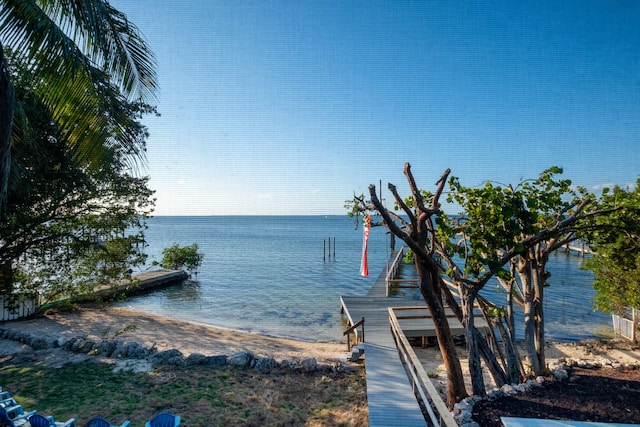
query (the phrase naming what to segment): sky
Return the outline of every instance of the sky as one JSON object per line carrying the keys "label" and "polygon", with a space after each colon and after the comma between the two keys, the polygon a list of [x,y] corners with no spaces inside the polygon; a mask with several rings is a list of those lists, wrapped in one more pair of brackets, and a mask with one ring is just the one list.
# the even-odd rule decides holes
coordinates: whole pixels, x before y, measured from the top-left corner
{"label": "sky", "polygon": [[448,167],[464,186],[479,186],[488,180],[514,185],[554,165],[564,168],[563,177],[594,192],[608,185],[633,186],[640,174],[640,3],[634,0],[529,2],[440,1],[182,0],[114,0],[110,2],[139,28],[157,57],[160,90],[157,108],[161,116],[144,118],[149,133],[146,171],[157,199],[155,215],[345,215],[344,202],[355,194],[368,194],[368,185],[394,183],[402,196],[409,194],[402,167],[409,162],[419,187],[430,190]]}

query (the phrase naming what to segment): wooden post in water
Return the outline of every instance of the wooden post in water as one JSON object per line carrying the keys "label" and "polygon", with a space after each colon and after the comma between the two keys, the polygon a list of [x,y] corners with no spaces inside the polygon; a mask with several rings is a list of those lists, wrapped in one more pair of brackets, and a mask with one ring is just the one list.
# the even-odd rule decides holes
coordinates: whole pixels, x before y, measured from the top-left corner
{"label": "wooden post in water", "polygon": [[326,240],[323,239],[323,261],[326,261]]}
{"label": "wooden post in water", "polygon": [[330,259],[331,257],[331,239],[329,236],[328,241],[328,253]]}
{"label": "wooden post in water", "polygon": [[334,238],[333,253],[334,261],[335,259],[335,251],[336,247],[335,240],[335,236]]}

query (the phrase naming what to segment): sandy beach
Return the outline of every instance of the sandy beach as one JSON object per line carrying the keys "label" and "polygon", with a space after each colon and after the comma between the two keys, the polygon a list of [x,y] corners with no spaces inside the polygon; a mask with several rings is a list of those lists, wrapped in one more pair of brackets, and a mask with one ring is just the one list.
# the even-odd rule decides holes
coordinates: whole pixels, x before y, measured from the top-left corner
{"label": "sandy beach", "polygon": [[[186,357],[194,352],[209,356],[222,355],[229,356],[239,352],[248,351],[263,357],[271,356],[278,360],[300,360],[314,357],[318,363],[334,363],[347,352],[346,343],[309,342],[231,330],[203,324],[154,315],[128,308],[105,306],[84,306],[74,311],[66,312],[49,311],[42,316],[34,319],[0,323],[0,328],[28,332],[42,337],[49,336],[69,338],[80,337],[96,342],[116,338],[125,342],[135,342],[148,348],[154,347],[159,351],[178,348]],[[640,351],[636,345],[626,349],[615,348],[599,345],[595,342],[584,341],[576,343],[550,343],[546,351],[548,364],[553,365],[560,359],[599,360],[635,365],[640,364]],[[426,372],[438,373],[442,382],[447,375],[437,345],[426,348],[414,348]],[[0,339],[0,356],[28,349],[22,343]],[[465,349],[460,347],[459,355],[465,368]]]}
{"label": "sandy beach", "polygon": [[[0,328],[30,332],[42,336],[57,336],[66,338],[81,337],[94,341],[116,338],[126,342],[135,342],[149,348],[153,346],[159,351],[177,348],[186,356],[193,353],[208,355],[231,355],[238,352],[250,351],[259,356],[271,356],[278,360],[314,358],[320,363],[331,363],[337,361],[342,354],[346,353],[346,344],[301,341],[242,332],[164,317],[156,316],[132,309],[106,306],[107,307],[84,307],[72,312],[62,312],[48,311],[44,316],[33,319],[0,323]],[[0,339],[0,353],[14,352],[20,344]]]}

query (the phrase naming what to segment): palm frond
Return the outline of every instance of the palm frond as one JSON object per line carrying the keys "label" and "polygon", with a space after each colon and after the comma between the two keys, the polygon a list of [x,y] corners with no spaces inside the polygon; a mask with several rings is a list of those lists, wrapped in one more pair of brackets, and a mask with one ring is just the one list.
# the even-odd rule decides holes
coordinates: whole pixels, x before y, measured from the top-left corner
{"label": "palm frond", "polygon": [[149,103],[155,102],[158,90],[155,57],[136,26],[127,20],[126,16],[112,7],[105,0],[4,0],[5,5],[0,14],[0,38],[4,43],[31,60],[34,67],[42,70],[43,74],[55,73],[74,74],[83,68],[86,74],[91,75],[90,68],[103,70],[130,100],[139,99]]}

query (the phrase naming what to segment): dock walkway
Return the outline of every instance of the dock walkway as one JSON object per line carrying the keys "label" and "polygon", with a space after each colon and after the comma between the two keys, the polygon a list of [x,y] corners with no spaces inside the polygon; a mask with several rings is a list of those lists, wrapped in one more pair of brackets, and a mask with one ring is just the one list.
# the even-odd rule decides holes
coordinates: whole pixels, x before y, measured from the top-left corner
{"label": "dock walkway", "polygon": [[[406,298],[386,296],[386,273],[384,269],[366,296],[341,296],[342,309],[352,325],[363,317],[365,318],[366,340],[365,345],[367,395],[369,416],[369,425],[373,427],[380,426],[384,427],[397,426],[426,426],[426,421],[418,403],[397,349],[396,344],[390,330],[388,307],[418,306],[418,301]],[[392,260],[396,253],[391,256]]]}

